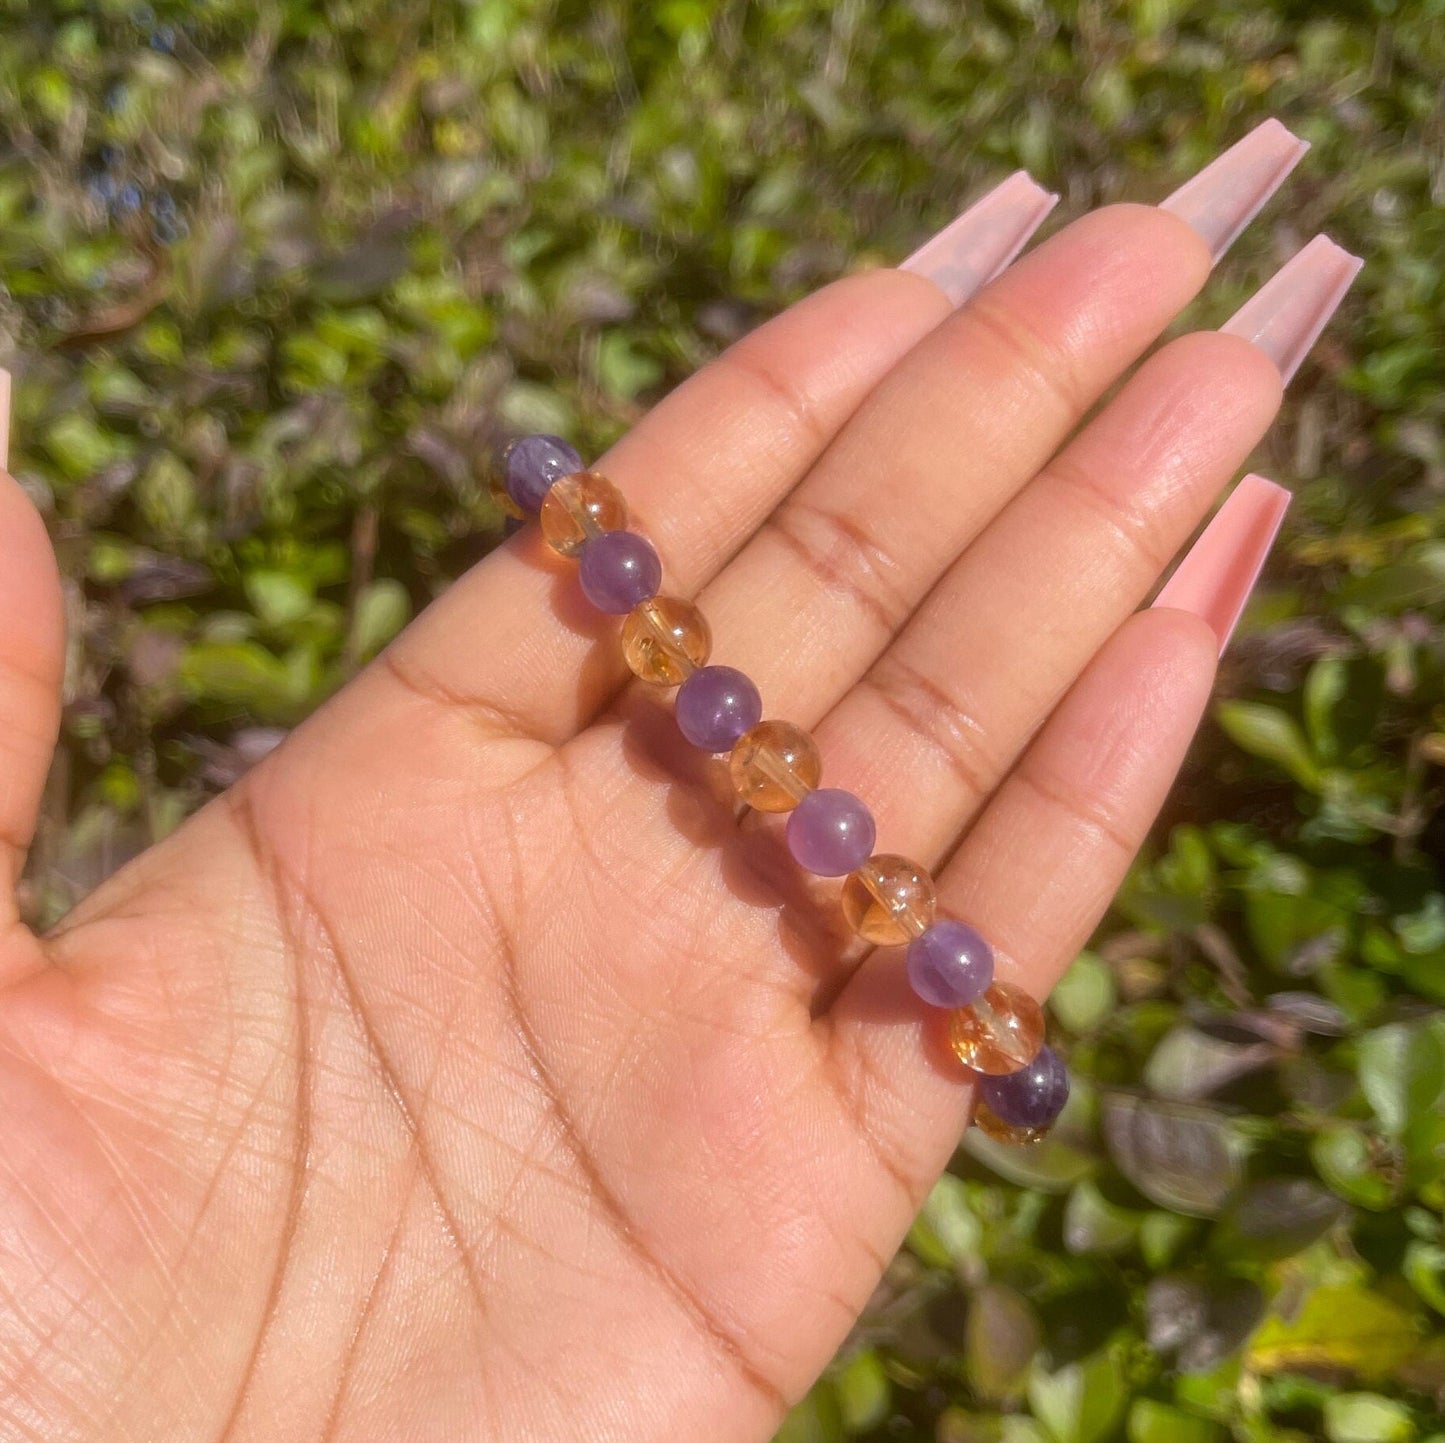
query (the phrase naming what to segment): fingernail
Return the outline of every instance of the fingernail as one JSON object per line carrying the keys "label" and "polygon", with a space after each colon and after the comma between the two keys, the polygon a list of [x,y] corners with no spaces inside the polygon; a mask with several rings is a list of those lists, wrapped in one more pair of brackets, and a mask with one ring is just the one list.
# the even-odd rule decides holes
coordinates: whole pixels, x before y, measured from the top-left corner
{"label": "fingernail", "polygon": [[1045,190],[1022,169],[1000,183],[902,262],[900,268],[926,277],[943,289],[955,306],[962,303],[1009,265],[1059,200],[1058,196]]}
{"label": "fingernail", "polygon": [[11,376],[7,369],[0,368],[0,468],[8,470],[8,451],[10,424],[11,396]]}
{"label": "fingernail", "polygon": [[1164,200],[1159,207],[1183,219],[1206,241],[1216,262],[1280,186],[1310,146],[1272,117],[1262,122]]}
{"label": "fingernail", "polygon": [[1217,635],[1221,655],[1228,644],[1266,560],[1292,498],[1286,489],[1253,472],[1244,477],[1176,568],[1152,606],[1182,610],[1201,617]]}
{"label": "fingernail", "polygon": [[1321,234],[1309,242],[1247,301],[1219,330],[1249,340],[1273,359],[1284,381],[1288,383],[1344,297],[1364,262]]}

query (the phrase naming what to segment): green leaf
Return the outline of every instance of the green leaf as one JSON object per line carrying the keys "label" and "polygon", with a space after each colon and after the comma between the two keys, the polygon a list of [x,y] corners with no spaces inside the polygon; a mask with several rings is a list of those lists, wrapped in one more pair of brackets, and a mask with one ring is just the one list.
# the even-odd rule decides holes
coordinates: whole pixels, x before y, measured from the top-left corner
{"label": "green leaf", "polygon": [[1427,1021],[1391,1024],[1365,1034],[1358,1043],[1357,1068],[1360,1084],[1383,1128],[1395,1137],[1404,1133],[1413,1119],[1434,1109],[1445,1093],[1445,1016],[1438,1016]]}
{"label": "green leaf", "polygon": [[1111,1350],[1105,1349],[1051,1372],[1037,1361],[1030,1377],[1028,1396],[1033,1416],[1047,1427],[1056,1443],[1092,1443],[1107,1436],[1118,1425],[1128,1399],[1128,1386],[1120,1365]]}
{"label": "green leaf", "polygon": [[1348,1206],[1311,1177],[1262,1177],[1243,1188],[1220,1219],[1210,1243],[1217,1255],[1235,1261],[1269,1262],[1301,1252],[1350,1217]]}
{"label": "green leaf", "polygon": [[1311,1159],[1320,1176],[1333,1191],[1349,1202],[1377,1211],[1391,1207],[1399,1195],[1399,1169],[1397,1165],[1387,1171],[1381,1165],[1389,1166],[1389,1160],[1379,1156],[1379,1151],[1363,1128],[1343,1123],[1322,1128],[1312,1141],[1310,1149]]}
{"label": "green leaf", "polygon": [[1216,716],[1222,729],[1242,750],[1281,767],[1306,790],[1318,791],[1321,780],[1319,767],[1298,724],[1282,710],[1264,704],[1245,701],[1226,701],[1216,706]]}
{"label": "green leaf", "polygon": [[774,1437],[773,1443],[843,1443],[845,1436],[841,1412],[834,1388],[828,1380],[820,1380],[805,1398],[790,1411]]}
{"label": "green leaf", "polygon": [[1326,761],[1336,760],[1339,751],[1333,720],[1334,709],[1346,694],[1348,686],[1347,663],[1340,657],[1328,656],[1316,661],[1307,676],[1303,693],[1303,709],[1306,726],[1315,755]]}
{"label": "green leaf", "polygon": [[1149,1398],[1138,1398],[1130,1409],[1126,1430],[1129,1443],[1223,1443],[1226,1436],[1223,1429],[1210,1420],[1186,1413]]}
{"label": "green leaf", "polygon": [[311,660],[305,652],[294,651],[283,661],[251,641],[200,641],[188,647],[177,668],[178,682],[195,700],[243,708],[262,720],[288,720],[307,702],[313,677]]}
{"label": "green leaf", "polygon": [[1324,1427],[1329,1443],[1410,1443],[1416,1436],[1416,1429],[1409,1409],[1398,1401],[1373,1393],[1338,1394],[1326,1400],[1324,1407]]}
{"label": "green leaf", "polygon": [[1126,1251],[1137,1243],[1144,1214],[1118,1206],[1106,1200],[1091,1180],[1086,1179],[1074,1187],[1065,1206],[1063,1229],[1064,1245],[1073,1254],[1113,1254]]}
{"label": "green leaf", "polygon": [[1260,1374],[1317,1370],[1340,1370],[1368,1380],[1387,1376],[1412,1354],[1422,1334],[1419,1319],[1380,1294],[1352,1284],[1316,1287],[1292,1316],[1270,1314],[1246,1345],[1245,1365]]}
{"label": "green leaf", "polygon": [[882,1423],[889,1413],[891,1401],[891,1384],[878,1354],[871,1349],[853,1355],[836,1374],[834,1381],[843,1426],[850,1433],[864,1432]]}
{"label": "green leaf", "polygon": [[983,1238],[983,1225],[970,1206],[967,1185],[951,1173],[944,1173],[937,1180],[920,1214],[920,1221],[925,1222],[946,1259],[951,1263],[976,1255]]}
{"label": "green leaf", "polygon": [[353,623],[352,644],[356,656],[363,661],[369,659],[403,629],[410,616],[410,600],[404,586],[397,580],[380,577],[364,590],[358,599]]}
{"label": "green leaf", "polygon": [[1350,581],[1342,588],[1339,599],[1342,604],[1363,606],[1373,611],[1389,612],[1437,603],[1445,588],[1445,541],[1432,540],[1420,543],[1391,565],[1375,568]]}
{"label": "green leaf", "polygon": [[1198,1224],[1191,1218],[1164,1211],[1152,1211],[1145,1215],[1140,1226],[1139,1243],[1141,1253],[1151,1271],[1157,1272],[1169,1266],[1177,1256],[1182,1246],[1196,1233]]}
{"label": "green leaf", "polygon": [[129,451],[128,444],[112,432],[99,426],[88,416],[78,412],[69,412],[56,420],[44,434],[43,444],[63,473],[74,481],[87,479]]}
{"label": "green leaf", "polygon": [[1002,1404],[1022,1395],[1027,1384],[1030,1366],[1042,1342],[1042,1331],[1030,1305],[1020,1293],[996,1282],[980,1288],[971,1299],[966,1331],[965,1365],[970,1384],[981,1398]]}
{"label": "green leaf", "polygon": [[282,627],[301,619],[310,611],[314,600],[312,588],[306,580],[284,571],[260,569],[247,573],[244,582],[245,591],[258,619],[268,628]]}
{"label": "green leaf", "polygon": [[621,332],[612,331],[603,335],[599,341],[596,365],[598,382],[609,394],[630,402],[641,392],[658,384],[663,375],[663,368],[654,358],[637,349],[630,338]]}
{"label": "green leaf", "polygon": [[1445,1315],[1445,1246],[1416,1238],[1407,1246],[1401,1271],[1419,1296],[1437,1312]]}
{"label": "green leaf", "polygon": [[1085,952],[1079,955],[1056,985],[1049,999],[1050,1010],[1061,1025],[1075,1035],[1089,1034],[1100,1027],[1115,1010],[1117,995],[1112,968],[1093,953]]}

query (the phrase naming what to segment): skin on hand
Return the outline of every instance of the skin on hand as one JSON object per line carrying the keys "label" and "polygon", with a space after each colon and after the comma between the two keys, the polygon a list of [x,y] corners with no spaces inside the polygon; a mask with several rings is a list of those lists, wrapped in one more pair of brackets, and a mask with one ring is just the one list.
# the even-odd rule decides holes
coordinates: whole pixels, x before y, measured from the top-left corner
{"label": "skin on hand", "polygon": [[[502,545],[242,782],[97,891],[41,943],[7,914],[0,1079],[8,1136],[0,1211],[0,1425],[22,1435],[92,1439],[765,1439],[837,1348],[955,1144],[972,1099],[887,951],[865,957],[841,935],[830,884],[811,887],[785,859],[774,818],[737,825],[717,764],[685,747],[657,693],[623,682],[613,621],[587,612],[573,574],[529,529]],[[1204,284],[1211,256],[1195,231],[1159,209],[1116,206],[1071,224],[958,310],[925,278],[886,270],[839,281],[760,329],[677,390],[600,461],[665,559],[667,591],[700,597],[721,659],[752,675],[771,714],[814,728],[830,784],[858,791],[875,808],[880,846],[940,866],[940,909],[966,916],[999,943],[1001,974],[1042,997],[1097,920],[1164,796],[1206,700],[1218,646],[1208,625],[1178,610],[1131,615],[1272,418],[1281,390],[1275,366],[1245,339],[1188,335],[1155,354],[1080,432],[1077,423]],[[17,877],[56,724],[60,610],[44,531],[8,478],[0,489],[0,612],[12,618],[0,655],[1,821]]]}

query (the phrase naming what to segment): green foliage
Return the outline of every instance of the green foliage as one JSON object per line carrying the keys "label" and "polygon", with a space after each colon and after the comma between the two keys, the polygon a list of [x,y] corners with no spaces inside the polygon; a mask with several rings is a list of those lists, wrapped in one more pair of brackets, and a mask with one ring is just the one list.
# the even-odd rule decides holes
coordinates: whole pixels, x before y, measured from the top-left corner
{"label": "green foliage", "polygon": [[1445,1223],[1445,906],[1441,769],[1445,764],[1445,296],[1439,89],[1445,58],[1440,4],[1065,3],[805,0],[762,6],[694,0],[638,8],[612,0],[206,0],[202,2],[28,6],[0,35],[0,337],[16,375],[15,469],[49,515],[69,579],[75,640],[63,751],[32,868],[31,915],[51,919],[101,873],[235,777],[495,540],[502,522],[486,496],[488,456],[517,429],[563,430],[595,453],[662,391],[758,318],[840,271],[901,256],[983,186],[1020,164],[1063,191],[1065,217],[1103,199],[1157,197],[1265,113],[1279,113],[1315,144],[1288,191],[1243,238],[1187,324],[1214,324],[1309,234],[1325,228],[1367,259],[1354,294],[1296,383],[1256,465],[1298,493],[1279,558],[1225,666],[1219,702],[1150,851],[1058,993],[1054,1016],[1080,1084],[1056,1137],[1022,1153],[971,1136],[921,1214],[861,1326],[780,1437],[1006,1443],[1425,1440],[1445,1434]]}

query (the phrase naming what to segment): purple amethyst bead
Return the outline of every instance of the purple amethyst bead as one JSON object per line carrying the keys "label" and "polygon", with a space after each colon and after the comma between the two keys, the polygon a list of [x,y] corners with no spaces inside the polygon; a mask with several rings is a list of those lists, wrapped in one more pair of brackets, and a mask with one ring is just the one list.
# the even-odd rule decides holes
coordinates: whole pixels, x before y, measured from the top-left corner
{"label": "purple amethyst bead", "polygon": [[936,1007],[955,1008],[968,1006],[986,991],[993,979],[994,961],[991,946],[973,927],[946,917],[936,922],[911,941],[908,947],[906,965],[909,981],[916,994],[924,1001]]}
{"label": "purple amethyst bead", "polygon": [[1028,1129],[1043,1129],[1051,1125],[1063,1109],[1070,1092],[1069,1076],[1065,1064],[1047,1044],[1020,1070],[1001,1076],[989,1076],[979,1079],[979,1097],[1000,1120],[1013,1127]]}
{"label": "purple amethyst bead", "polygon": [[560,437],[546,434],[535,434],[519,438],[508,451],[505,463],[507,491],[520,508],[530,513],[538,512],[548,489],[556,479],[583,469],[581,455]]}
{"label": "purple amethyst bead", "polygon": [[592,604],[605,613],[622,615],[656,595],[661,584],[662,568],[656,551],[647,540],[634,532],[614,531],[600,534],[584,542],[579,555],[579,580],[584,593]]}
{"label": "purple amethyst bead", "polygon": [[759,690],[746,675],[734,668],[722,665],[711,665],[697,669],[683,681],[676,696],[675,717],[680,730],[689,742],[702,750],[715,753],[729,750],[741,735],[761,720],[762,706]]}
{"label": "purple amethyst bead", "polygon": [[837,788],[823,788],[808,793],[790,813],[786,829],[787,842],[792,855],[801,867],[818,875],[841,876],[858,868],[872,854],[876,833],[874,819],[865,804],[852,793]]}

